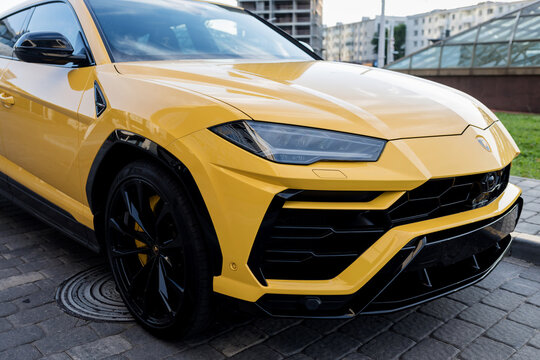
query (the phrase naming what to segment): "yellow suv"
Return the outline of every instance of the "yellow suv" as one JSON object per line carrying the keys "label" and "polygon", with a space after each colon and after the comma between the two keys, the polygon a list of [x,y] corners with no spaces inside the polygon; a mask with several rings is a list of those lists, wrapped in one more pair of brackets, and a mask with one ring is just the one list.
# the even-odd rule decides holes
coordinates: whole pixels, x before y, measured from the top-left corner
{"label": "yellow suv", "polygon": [[84,245],[107,256],[121,296],[137,320],[158,335],[179,335],[202,330],[210,320],[214,292],[247,302],[275,316],[348,317],[361,313],[383,313],[409,307],[471,285],[486,276],[505,254],[521,210],[520,189],[509,183],[510,164],[520,151],[502,124],[490,110],[466,94],[428,81],[388,71],[349,64],[324,62],[309,48],[267,22],[242,9],[198,1],[167,0],[33,0],[0,16],[0,192]]}

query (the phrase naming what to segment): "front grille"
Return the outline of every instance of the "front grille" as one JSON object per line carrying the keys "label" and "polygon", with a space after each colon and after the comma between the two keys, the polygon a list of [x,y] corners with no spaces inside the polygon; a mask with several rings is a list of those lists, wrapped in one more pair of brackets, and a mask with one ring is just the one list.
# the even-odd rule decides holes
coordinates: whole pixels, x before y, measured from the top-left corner
{"label": "front grille", "polygon": [[352,199],[369,201],[381,193],[367,192],[356,192],[354,196],[346,197],[340,196],[334,192],[319,192],[309,191],[307,196],[302,190],[288,190],[276,196],[265,217],[254,244],[248,263],[252,271],[262,284],[266,284],[265,279],[321,280],[335,278],[392,227],[457,213],[485,206],[502,194],[508,183],[510,170],[509,166],[504,169],[489,173],[450,178],[429,180],[418,188],[407,192],[387,210],[311,210],[283,208],[284,201],[294,201],[299,199],[320,202]]}
{"label": "front grille", "polygon": [[434,179],[407,193],[388,209],[388,215],[392,225],[397,225],[429,219],[457,213],[485,206],[502,194],[508,184],[510,172],[510,165],[504,169],[489,173],[443,179]]}

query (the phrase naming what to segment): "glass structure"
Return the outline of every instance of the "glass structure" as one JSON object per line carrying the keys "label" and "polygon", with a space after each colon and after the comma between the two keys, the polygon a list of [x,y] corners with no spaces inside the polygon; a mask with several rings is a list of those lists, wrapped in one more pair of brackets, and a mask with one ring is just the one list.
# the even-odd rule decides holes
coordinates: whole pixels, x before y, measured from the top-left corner
{"label": "glass structure", "polygon": [[388,65],[387,69],[398,70],[445,69],[485,68],[526,67],[540,67],[540,0],[523,8],[486,22],[448,38]]}

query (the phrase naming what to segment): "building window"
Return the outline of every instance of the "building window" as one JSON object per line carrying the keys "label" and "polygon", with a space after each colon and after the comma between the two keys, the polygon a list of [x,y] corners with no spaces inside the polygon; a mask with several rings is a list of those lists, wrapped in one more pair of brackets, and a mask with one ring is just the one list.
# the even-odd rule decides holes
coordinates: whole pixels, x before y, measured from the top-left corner
{"label": "building window", "polygon": [[432,20],[431,16],[428,20],[428,21],[430,24]]}
{"label": "building window", "polygon": [[487,11],[488,16],[489,15],[493,13],[493,9],[491,8],[490,7]]}
{"label": "building window", "polygon": [[414,24],[417,25],[418,25],[418,19],[415,19]]}
{"label": "building window", "polygon": [[431,29],[428,29],[428,34],[431,34]]}
{"label": "building window", "polygon": [[418,36],[418,30],[415,30],[414,32],[414,36]]}
{"label": "building window", "polygon": [[455,14],[452,14],[452,20],[455,20]]}
{"label": "building window", "polygon": [[479,10],[478,15],[481,16],[482,16],[482,10]]}
{"label": "building window", "polygon": [[503,11],[503,7],[499,7],[499,13],[502,13]]}
{"label": "building window", "polygon": [[425,33],[424,29],[423,31],[422,29],[422,35],[426,34]]}
{"label": "building window", "polygon": [[418,46],[418,42],[416,41],[414,41],[413,45],[414,43],[414,47],[417,47]]}

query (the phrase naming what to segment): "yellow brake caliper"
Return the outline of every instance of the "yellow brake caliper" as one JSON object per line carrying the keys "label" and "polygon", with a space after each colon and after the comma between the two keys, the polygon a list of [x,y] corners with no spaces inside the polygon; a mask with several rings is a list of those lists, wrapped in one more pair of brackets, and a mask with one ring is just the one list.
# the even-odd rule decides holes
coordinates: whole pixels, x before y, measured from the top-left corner
{"label": "yellow brake caliper", "polygon": [[[157,195],[153,195],[149,200],[152,211],[154,211],[156,206],[160,199],[161,198]],[[143,266],[145,266],[148,260],[148,255],[144,254],[139,254],[138,256],[140,261]],[[135,240],[135,244],[137,248],[142,248],[147,247],[145,243],[136,239]],[[135,231],[140,232],[142,232],[142,228],[136,223],[135,224]]]}

